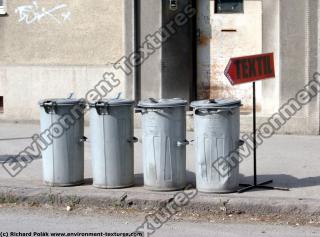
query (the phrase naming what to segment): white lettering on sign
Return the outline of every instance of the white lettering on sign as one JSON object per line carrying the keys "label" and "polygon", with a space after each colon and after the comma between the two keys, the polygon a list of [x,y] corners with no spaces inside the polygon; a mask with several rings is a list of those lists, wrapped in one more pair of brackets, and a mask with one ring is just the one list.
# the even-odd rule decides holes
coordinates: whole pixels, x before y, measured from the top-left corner
{"label": "white lettering on sign", "polygon": [[24,5],[20,6],[15,9],[15,13],[19,15],[19,22],[24,22],[27,24],[31,24],[35,22],[40,22],[42,18],[47,17],[52,19],[58,23],[59,24],[61,24],[67,20],[71,19],[70,18],[71,13],[68,9],[66,4],[61,4],[49,9],[47,9],[44,7],[40,7],[36,1],[33,1],[31,5]]}

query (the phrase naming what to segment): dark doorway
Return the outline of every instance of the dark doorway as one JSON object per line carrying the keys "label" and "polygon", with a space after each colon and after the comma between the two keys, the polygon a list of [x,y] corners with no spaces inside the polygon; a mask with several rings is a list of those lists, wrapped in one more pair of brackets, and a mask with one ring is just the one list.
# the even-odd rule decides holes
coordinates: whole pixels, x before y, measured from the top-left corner
{"label": "dark doorway", "polygon": [[[144,99],[152,97],[173,98],[178,97],[183,98],[189,101],[195,100],[197,96],[197,32],[196,13],[190,18],[186,24],[176,27],[176,32],[163,42],[160,49],[153,54],[143,63],[135,68],[136,72],[135,85],[135,98]],[[191,8],[196,9],[196,1],[186,0],[176,2],[176,1],[141,0],[135,0],[135,41],[136,53],[144,45],[147,36],[155,34],[156,31],[162,28],[166,28],[175,18],[177,14],[182,14],[188,4]]]}

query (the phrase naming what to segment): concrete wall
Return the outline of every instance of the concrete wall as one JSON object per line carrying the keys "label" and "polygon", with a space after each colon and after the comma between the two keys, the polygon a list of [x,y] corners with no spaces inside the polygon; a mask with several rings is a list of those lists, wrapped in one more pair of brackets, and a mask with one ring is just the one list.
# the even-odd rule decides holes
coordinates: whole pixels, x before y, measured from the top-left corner
{"label": "concrete wall", "polygon": [[[262,49],[262,5],[261,0],[244,0],[244,13],[228,14],[215,14],[215,1],[205,0],[199,0],[198,3],[199,12],[198,17],[199,38],[198,45],[198,95],[200,99],[204,98],[233,97],[240,98],[244,105],[244,109],[251,109],[252,100],[251,85],[249,84],[240,85],[232,87],[227,79],[224,75],[224,71],[229,60],[232,57],[256,54],[260,54]],[[258,82],[258,93],[260,96],[260,85]]]}
{"label": "concrete wall", "polygon": [[[132,0],[93,0],[89,1],[71,0],[37,0],[38,8],[34,5],[32,0],[10,0],[8,4],[8,16],[0,17],[0,96],[4,96],[4,113],[0,113],[0,120],[16,121],[39,120],[39,109],[37,103],[41,98],[64,97],[74,91],[77,97],[81,97],[102,79],[103,74],[108,71],[114,71],[122,83],[109,96],[122,92],[128,97],[133,98],[135,93],[134,74],[125,76],[120,72],[113,69],[113,63],[133,50],[133,21]],[[249,108],[251,92],[249,86],[237,92],[231,90],[220,81],[223,70],[229,57],[245,54],[257,53],[261,50],[265,52],[274,52],[276,59],[276,80],[260,82],[259,102],[260,106],[259,120],[261,124],[284,103],[298,92],[311,79],[314,72],[319,71],[319,0],[245,0],[245,14],[213,15],[214,22],[206,22],[213,11],[214,1],[198,0],[199,7],[204,7],[204,17],[200,23],[200,32],[198,88],[199,98],[204,98],[228,95],[242,95]],[[319,134],[319,103],[319,95],[293,118],[280,132],[284,133]],[[242,126],[244,130],[251,130],[251,115],[243,115]],[[57,7],[53,17],[43,14],[42,7],[51,10]],[[238,29],[234,33],[221,32],[222,28]],[[19,8],[30,4],[29,8]],[[221,23],[218,27],[215,22]]]}
{"label": "concrete wall", "polygon": [[[94,88],[94,87],[99,81],[103,79],[102,75],[107,71],[113,71],[112,67],[87,66],[0,66],[0,85],[1,83],[0,94],[4,96],[4,113],[0,114],[0,120],[20,121],[39,120],[39,113],[38,102],[40,99],[51,98],[66,98],[71,92],[75,92],[75,97],[84,97],[87,91]],[[112,97],[123,90],[123,83],[114,90],[108,96]],[[116,72],[116,76],[123,79],[123,75]]]}
{"label": "concrete wall", "polygon": [[[267,81],[263,82],[263,113],[259,115],[261,122],[265,121],[271,114],[275,112],[284,104],[289,100],[294,97],[299,90],[303,89],[306,84],[313,79],[313,74],[319,70],[318,50],[319,40],[319,35],[318,31],[319,23],[319,0],[308,0],[304,1],[294,0],[266,0],[262,2],[264,15],[263,20],[263,50],[275,52],[276,58],[276,81]],[[289,121],[279,132],[284,133],[312,134],[319,135],[319,96],[317,96]]]}
{"label": "concrete wall", "polygon": [[[223,73],[225,67],[230,57],[257,53],[261,42],[262,52],[274,52],[276,75],[275,80],[268,80],[256,83],[260,87],[258,93],[258,122],[263,123],[283,105],[290,99],[295,97],[296,93],[303,88],[311,80],[314,73],[319,71],[319,32],[319,0],[264,0],[260,1],[250,0],[245,1],[244,14],[213,14],[214,1],[198,0],[200,12],[199,19],[200,33],[198,51],[198,93],[200,98],[217,97],[227,97],[234,96],[241,99],[250,112],[251,94],[250,86],[235,88],[230,87]],[[279,132],[284,133],[311,134],[318,135],[320,121],[319,114],[319,96],[317,96],[291,119]],[[242,131],[252,131],[252,114],[243,114],[241,118]],[[229,33],[222,33],[221,28],[237,29],[237,32]],[[263,28],[260,34],[259,24]],[[260,14],[263,20],[260,21]]]}
{"label": "concrete wall", "polygon": [[262,89],[261,104],[264,106],[261,106],[261,114],[268,115],[274,113],[279,106],[280,102],[279,100],[280,75],[280,29],[280,9],[279,0],[263,0],[262,3],[262,52],[274,52],[275,68],[276,80],[265,80],[261,82]]}
{"label": "concrete wall", "polygon": [[[0,96],[4,96],[4,113],[0,115],[0,120],[37,120],[39,115],[37,101],[42,98],[59,97],[66,97],[70,92],[74,92],[77,97],[81,97],[97,83],[101,80],[104,72],[113,70],[112,66],[124,53],[123,20],[123,1],[101,0],[82,1],[78,0],[36,0],[38,7],[30,0],[10,0],[8,4],[8,16],[0,18]],[[117,76],[123,83],[111,93],[116,94],[125,87],[124,75],[119,72],[115,72]],[[48,15],[43,15],[42,6],[48,11],[56,9],[50,13],[55,17]]]}
{"label": "concrete wall", "polygon": [[[24,6],[29,5],[33,7],[32,12],[42,12],[36,9],[31,0],[12,0],[8,2],[8,17],[2,17],[0,20],[0,64],[14,64],[33,65],[37,64],[46,65],[104,65],[116,61],[122,53],[122,46],[123,6],[123,1],[102,0],[92,0],[89,2],[81,0],[37,0],[38,7],[44,7],[48,10],[63,4],[67,6],[52,13],[56,19],[47,15],[38,20],[28,24],[25,20],[31,21],[35,18],[33,13],[25,11],[19,15],[19,11]],[[64,18],[61,14],[70,14],[69,17]],[[20,22],[19,19],[25,19]]]}
{"label": "concrete wall", "polygon": [[[319,4],[318,0],[298,1],[300,0],[280,0],[280,54],[281,62],[280,101],[281,105],[291,98],[311,80],[313,79],[313,74],[319,70],[318,63],[318,29],[319,13],[318,15]],[[319,134],[319,95],[314,100],[305,107],[286,127],[286,132],[294,133]]]}

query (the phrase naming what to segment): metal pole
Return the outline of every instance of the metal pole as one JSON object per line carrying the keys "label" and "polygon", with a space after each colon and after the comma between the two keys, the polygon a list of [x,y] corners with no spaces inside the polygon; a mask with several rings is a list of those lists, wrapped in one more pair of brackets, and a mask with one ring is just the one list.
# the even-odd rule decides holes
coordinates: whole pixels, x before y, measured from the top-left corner
{"label": "metal pole", "polygon": [[271,184],[273,181],[274,180],[269,180],[260,184],[258,184],[257,179],[257,149],[256,134],[257,136],[256,127],[256,85],[254,81],[253,83],[253,131],[253,151],[254,171],[254,183],[253,185],[249,184],[240,184],[240,186],[242,186],[246,187],[239,190],[238,189],[238,193],[242,193],[248,191],[258,188],[258,189],[277,190],[285,191],[289,191],[289,189],[287,188],[283,188],[266,186],[267,184]]}
{"label": "metal pole", "polygon": [[258,185],[257,184],[257,166],[256,159],[257,151],[256,134],[256,85],[254,81],[253,83],[253,141],[254,151],[253,155],[254,163],[254,186]]}

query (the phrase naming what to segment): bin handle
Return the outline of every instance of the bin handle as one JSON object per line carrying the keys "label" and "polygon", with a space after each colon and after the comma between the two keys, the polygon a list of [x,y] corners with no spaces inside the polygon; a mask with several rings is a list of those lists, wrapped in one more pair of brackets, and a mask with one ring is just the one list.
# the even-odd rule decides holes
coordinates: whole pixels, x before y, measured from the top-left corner
{"label": "bin handle", "polygon": [[55,101],[45,101],[43,104],[43,106],[45,110],[46,113],[48,114],[52,114],[56,112],[57,104]]}
{"label": "bin handle", "polygon": [[131,138],[127,140],[129,143],[136,143],[140,140],[138,138],[134,137]]}
{"label": "bin handle", "polygon": [[87,141],[89,139],[87,137],[83,136],[80,138],[80,143],[83,143]]}
{"label": "bin handle", "polygon": [[191,143],[187,140],[183,140],[185,141],[178,141],[177,144],[178,147],[186,146],[190,144]]}
{"label": "bin handle", "polygon": [[231,109],[229,108],[222,108],[224,107],[220,108],[217,110],[213,110],[209,108],[204,108],[196,109],[195,112],[196,115],[198,111],[201,111],[203,113],[208,113],[209,115],[209,111],[214,114],[219,114],[225,112],[230,112],[228,113],[233,114],[232,107]]}
{"label": "bin handle", "polygon": [[146,112],[146,110],[142,108],[138,107],[136,108],[135,109],[135,113],[142,113]]}
{"label": "bin handle", "polygon": [[220,113],[227,112],[232,115],[233,113],[234,112],[230,109],[225,110],[221,109],[223,110],[218,110],[217,113],[219,114]]}
{"label": "bin handle", "polygon": [[72,99],[73,95],[74,97],[74,92],[71,92],[67,98],[70,99]]}
{"label": "bin handle", "polygon": [[216,99],[209,99],[209,103],[213,103],[216,104],[217,103]]}
{"label": "bin handle", "polygon": [[95,107],[96,109],[98,114],[101,115],[107,115],[111,114],[109,112],[109,104],[108,102],[98,101],[95,103]]}
{"label": "bin handle", "polygon": [[159,103],[159,101],[153,98],[149,98],[150,101],[154,103]]}

